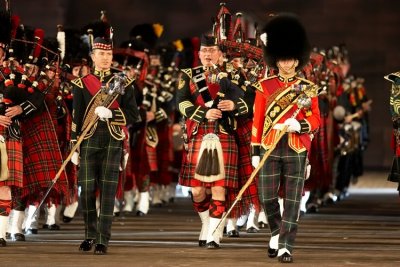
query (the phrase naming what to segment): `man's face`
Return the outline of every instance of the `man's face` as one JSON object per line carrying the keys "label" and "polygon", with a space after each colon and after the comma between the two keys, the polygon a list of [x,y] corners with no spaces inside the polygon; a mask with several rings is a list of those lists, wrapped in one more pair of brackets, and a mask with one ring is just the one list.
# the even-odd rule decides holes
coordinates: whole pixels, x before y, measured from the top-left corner
{"label": "man's face", "polygon": [[286,59],[284,60],[278,60],[277,62],[277,66],[279,70],[280,73],[284,75],[290,75],[295,74],[295,70],[298,65],[298,60],[294,59]]}
{"label": "man's face", "polygon": [[210,67],[214,65],[214,64],[217,65],[219,61],[219,59],[222,55],[222,53],[219,49],[218,46],[201,46],[199,52],[199,57],[201,62],[203,66]]}
{"label": "man's face", "polygon": [[112,50],[109,50],[95,49],[92,54],[91,57],[93,62],[96,69],[101,70],[109,70],[111,66],[113,57],[113,53]]}

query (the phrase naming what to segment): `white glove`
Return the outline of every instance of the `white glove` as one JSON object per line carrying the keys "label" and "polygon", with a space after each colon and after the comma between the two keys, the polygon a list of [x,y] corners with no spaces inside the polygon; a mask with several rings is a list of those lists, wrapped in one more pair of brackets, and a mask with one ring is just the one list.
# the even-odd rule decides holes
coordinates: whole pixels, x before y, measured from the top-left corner
{"label": "white glove", "polygon": [[107,119],[112,118],[112,111],[109,109],[103,106],[98,106],[100,107],[96,107],[95,111],[94,111],[96,115],[101,119],[99,120],[103,120],[103,121]]}
{"label": "white glove", "polygon": [[285,124],[281,123],[277,123],[273,126],[274,127],[272,128],[277,130],[282,131],[285,126]]}
{"label": "white glove", "polygon": [[72,156],[71,159],[71,161],[73,164],[78,166],[79,164],[79,153],[75,151]]}
{"label": "white glove", "polygon": [[283,124],[288,126],[287,131],[288,132],[300,132],[301,127],[300,123],[295,119],[293,118],[289,118],[284,122],[285,123]]}
{"label": "white glove", "polygon": [[125,169],[126,169],[127,163],[128,163],[129,153],[125,153],[123,157],[122,162],[120,165],[119,170],[122,171]]}
{"label": "white glove", "polygon": [[257,168],[258,164],[259,166],[260,160],[260,156],[252,156],[252,166],[255,168]]}

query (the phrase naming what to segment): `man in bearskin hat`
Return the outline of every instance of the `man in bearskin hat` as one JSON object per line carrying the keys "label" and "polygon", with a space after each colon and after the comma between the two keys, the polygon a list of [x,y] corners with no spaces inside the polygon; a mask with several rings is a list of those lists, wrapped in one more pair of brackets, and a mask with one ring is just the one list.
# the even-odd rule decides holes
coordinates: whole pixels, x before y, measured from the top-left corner
{"label": "man in bearskin hat", "polygon": [[[83,138],[79,151],[80,165],[78,182],[81,189],[80,197],[85,225],[85,240],[80,244],[79,251],[90,251],[95,243],[94,254],[107,254],[107,249],[111,234],[111,227],[113,216],[114,201],[116,193],[123,148],[123,140],[125,136],[123,127],[136,121],[139,117],[132,85],[133,79],[124,78],[122,83],[117,82],[118,77],[110,72],[113,55],[111,39],[103,37],[96,37],[93,42],[91,56],[94,66],[93,73],[73,81],[73,116],[71,141],[75,143],[89,124],[98,116],[99,120],[94,124]],[[98,217],[96,210],[96,190],[100,190],[100,208]],[[103,106],[104,101],[110,97],[114,97],[107,106]],[[122,94],[113,95],[111,90],[122,90]],[[74,162],[78,160],[77,152],[73,157]]]}
{"label": "man in bearskin hat", "polygon": [[[310,50],[305,30],[296,16],[289,14],[281,14],[274,17],[265,25],[263,38],[264,46],[264,57],[269,68],[277,69],[278,74],[259,81],[257,88],[254,111],[254,119],[252,133],[252,164],[256,167],[260,163],[260,159],[267,151],[271,153],[262,167],[259,177],[259,195],[267,215],[268,223],[272,236],[269,242],[268,251],[268,256],[272,258],[278,256],[279,261],[283,263],[289,263],[293,261],[292,255],[297,229],[297,223],[299,216],[299,210],[305,179],[305,170],[308,153],[311,143],[310,133],[318,128],[320,117],[316,94],[306,101],[310,104],[299,110],[300,106],[297,101],[304,93],[311,88],[312,83],[297,76],[296,72],[300,70],[309,59]],[[282,216],[279,209],[278,196],[279,188],[283,192],[284,210]],[[278,139],[279,134],[283,134],[282,138]]]}
{"label": "man in bearskin hat", "polygon": [[[199,55],[202,66],[188,69],[183,69],[179,83],[176,97],[179,110],[186,119],[186,133],[189,145],[183,159],[182,166],[179,178],[179,183],[184,186],[192,187],[193,207],[199,213],[202,223],[202,227],[199,239],[199,246],[210,248],[219,248],[221,231],[215,231],[225,211],[225,198],[226,188],[238,188],[238,150],[235,138],[232,132],[236,130],[235,122],[228,117],[234,113],[239,97],[243,96],[243,92],[229,80],[224,72],[214,73],[218,69],[217,65],[221,59],[222,54],[215,37],[203,35],[201,41]],[[205,147],[213,148],[212,141],[206,139],[214,134],[219,134],[214,149],[206,149]]]}

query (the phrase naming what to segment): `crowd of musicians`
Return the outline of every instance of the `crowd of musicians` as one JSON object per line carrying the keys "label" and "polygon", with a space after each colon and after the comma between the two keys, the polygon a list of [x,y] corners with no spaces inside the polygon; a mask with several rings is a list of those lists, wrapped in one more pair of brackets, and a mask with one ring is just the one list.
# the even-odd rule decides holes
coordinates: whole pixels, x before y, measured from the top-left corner
{"label": "crowd of musicians", "polygon": [[[215,237],[223,216],[233,204],[237,195],[259,164],[274,166],[270,158],[279,157],[273,153],[265,162],[259,163],[272,145],[277,145],[276,150],[288,155],[295,154],[298,160],[294,165],[304,171],[302,186],[296,189],[296,205],[289,205],[291,187],[281,187],[276,196],[281,212],[295,210],[292,220],[296,221],[300,215],[318,211],[319,207],[339,201],[348,195],[348,189],[363,173],[363,154],[369,143],[369,126],[368,115],[372,101],[368,98],[363,78],[351,74],[349,54],[344,43],[325,48],[304,48],[292,55],[280,49],[273,51],[274,31],[283,33],[298,40],[297,33],[286,33],[284,27],[276,30],[272,22],[265,30],[251,24],[246,16],[239,13],[233,14],[222,4],[214,23],[204,36],[189,37],[163,42],[163,25],[148,23],[134,25],[122,44],[115,43],[111,23],[103,11],[100,18],[76,30],[58,25],[57,36],[48,36],[42,29],[24,25],[24,20],[6,10],[1,11],[0,52],[0,138],[1,156],[0,197],[0,246],[6,246],[6,241],[24,241],[27,234],[37,234],[39,229],[60,230],[60,219],[65,223],[71,222],[79,205],[85,211],[86,237],[79,250],[88,251],[95,243],[97,254],[103,254],[109,240],[107,212],[117,216],[121,213],[146,216],[154,206],[163,207],[174,200],[178,182],[181,186],[190,187],[194,210],[199,213],[202,223],[198,246],[220,248],[220,239]],[[271,226],[272,237],[281,230],[281,236],[269,242],[269,257],[279,256],[281,262],[291,262],[292,240],[287,241],[280,227],[272,228],[272,210],[268,205],[269,184],[264,183],[271,174],[278,184],[286,174],[277,169],[274,174],[264,167],[249,185],[240,200],[230,212],[224,225],[227,237],[239,237],[239,228],[243,227],[249,232],[258,232],[260,227]],[[104,88],[118,89],[125,88],[108,106],[98,105]],[[293,105],[289,102],[308,92],[309,87],[315,90],[310,103],[300,110],[300,104]],[[282,73],[285,60],[294,59],[295,76],[287,77]],[[93,223],[105,229],[106,234],[90,234]],[[101,175],[117,176],[115,181],[88,179]],[[45,225],[38,226],[40,208],[45,209]],[[280,141],[276,139],[283,128],[289,133]],[[109,53],[111,57],[109,67],[101,67]],[[292,168],[286,156],[282,158],[284,168]],[[400,77],[395,73],[392,77],[395,89]],[[101,149],[102,142],[108,143],[108,150]],[[280,94],[267,90],[275,86]],[[279,89],[290,88],[288,92]]]}

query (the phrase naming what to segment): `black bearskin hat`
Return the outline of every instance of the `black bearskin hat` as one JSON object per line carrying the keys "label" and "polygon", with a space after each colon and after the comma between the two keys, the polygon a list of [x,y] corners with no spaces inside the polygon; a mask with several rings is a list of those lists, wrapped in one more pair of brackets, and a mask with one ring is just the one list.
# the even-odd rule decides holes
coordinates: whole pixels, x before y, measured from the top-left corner
{"label": "black bearskin hat", "polygon": [[162,33],[163,29],[162,30],[162,25],[158,24],[152,24],[147,23],[143,24],[140,24],[136,25],[131,29],[129,34],[131,39],[137,39],[139,35],[146,46],[146,48],[151,49],[155,48],[156,45],[158,40]]}
{"label": "black bearskin hat", "polygon": [[288,13],[282,13],[271,18],[271,20],[265,25],[263,32],[267,34],[266,43],[263,47],[265,60],[268,66],[272,68],[276,68],[276,63],[278,60],[293,59],[297,59],[299,62],[296,71],[300,70],[306,65],[309,60],[311,49],[306,32],[303,26],[296,15]]}
{"label": "black bearskin hat", "polygon": [[0,48],[2,48],[5,50],[8,45],[10,44],[11,38],[11,29],[12,31],[11,24],[11,20],[10,15],[8,12],[4,11],[0,11]]}

